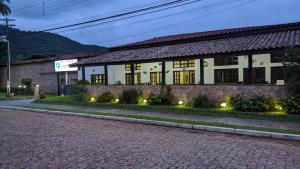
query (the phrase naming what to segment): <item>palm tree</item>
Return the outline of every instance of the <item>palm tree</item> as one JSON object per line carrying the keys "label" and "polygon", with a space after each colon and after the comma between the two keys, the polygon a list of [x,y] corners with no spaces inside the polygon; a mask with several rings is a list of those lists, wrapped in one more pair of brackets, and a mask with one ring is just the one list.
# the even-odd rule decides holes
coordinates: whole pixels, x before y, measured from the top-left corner
{"label": "palm tree", "polygon": [[0,15],[4,15],[3,16],[7,15],[11,13],[11,11],[9,7],[5,2],[9,2],[9,0],[0,0]]}

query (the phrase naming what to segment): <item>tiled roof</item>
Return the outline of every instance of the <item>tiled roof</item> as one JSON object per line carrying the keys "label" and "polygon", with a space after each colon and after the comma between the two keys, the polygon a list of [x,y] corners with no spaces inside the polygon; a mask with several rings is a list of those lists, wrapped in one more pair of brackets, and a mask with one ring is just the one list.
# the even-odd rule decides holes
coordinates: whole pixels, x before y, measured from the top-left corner
{"label": "tiled roof", "polygon": [[[145,48],[146,47],[134,49],[121,50],[105,53],[100,56],[83,59],[77,63],[80,65],[86,65],[115,63],[134,62],[134,61],[138,62],[167,59],[175,59],[194,56],[205,56],[221,54],[227,54],[241,52],[246,52],[266,50],[276,49],[285,47],[296,46],[300,46],[300,23],[293,24],[286,24],[286,27],[280,26],[267,26],[267,32],[261,32],[262,28],[259,28],[260,32],[248,34],[246,32],[237,36],[218,38],[219,39],[214,38],[192,42],[161,46],[157,46]],[[282,29],[271,31],[271,27],[276,28],[280,27]],[[202,34],[211,34],[203,32]],[[255,29],[254,26],[251,30]],[[231,29],[231,33],[232,31],[235,29]]]}
{"label": "tiled roof", "polygon": [[154,46],[159,44],[172,43],[179,41],[198,39],[200,40],[203,39],[216,39],[224,37],[229,37],[236,36],[259,33],[265,33],[277,31],[288,30],[299,29],[300,27],[300,22],[294,22],[296,23],[279,24],[275,25],[255,26],[249,27],[235,28],[219,30],[209,31],[203,32],[199,32],[183,34],[174,35],[158,37],[153,38],[148,40],[132,43],[127,44],[119,46],[113,47],[110,49],[119,50],[120,50],[128,48],[134,48],[145,46]]}

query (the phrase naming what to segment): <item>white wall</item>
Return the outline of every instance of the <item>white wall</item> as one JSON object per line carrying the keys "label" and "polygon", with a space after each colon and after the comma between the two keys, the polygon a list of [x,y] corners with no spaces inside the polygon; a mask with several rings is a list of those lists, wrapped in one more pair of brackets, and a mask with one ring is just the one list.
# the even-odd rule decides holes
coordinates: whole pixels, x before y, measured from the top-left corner
{"label": "white wall", "polygon": [[[214,66],[214,58],[210,58],[204,59],[204,84],[214,84],[214,69],[224,69],[239,68],[239,73],[238,80],[239,82],[243,81],[243,69],[248,67],[248,56],[244,55],[242,56],[238,56],[239,65]],[[265,78],[267,82],[271,83],[271,67],[282,66],[284,65],[280,63],[271,63],[271,59],[270,54],[258,54],[253,56],[253,67],[265,67],[266,72],[266,76]],[[200,60],[196,58],[195,63],[195,67],[185,68],[173,68],[173,62],[171,61],[166,62],[166,84],[173,84],[173,71],[195,70],[195,82],[197,85],[200,81]],[[125,70],[125,64],[121,65],[108,65],[108,84],[116,84],[117,81],[119,81],[123,84],[125,84],[125,73],[131,73]],[[141,70],[135,70],[135,72],[141,72],[141,83],[146,83],[150,82],[150,72],[161,72],[161,62],[155,62],[151,63],[141,63]],[[94,74],[104,74],[104,66],[95,66],[93,67],[86,67],[85,72],[86,80],[90,81],[91,75]],[[81,74],[82,69],[78,69],[78,79],[82,79]]]}

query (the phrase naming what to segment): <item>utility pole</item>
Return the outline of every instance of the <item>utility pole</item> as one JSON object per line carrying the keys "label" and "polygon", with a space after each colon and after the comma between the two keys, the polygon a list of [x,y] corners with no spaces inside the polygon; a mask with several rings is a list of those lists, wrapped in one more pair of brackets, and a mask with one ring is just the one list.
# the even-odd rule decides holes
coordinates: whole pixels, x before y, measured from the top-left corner
{"label": "utility pole", "polygon": [[10,53],[10,46],[9,35],[8,37],[9,33],[9,27],[14,26],[16,25],[12,25],[8,23],[16,20],[12,19],[8,19],[7,17],[4,19],[0,19],[0,21],[5,21],[5,25],[3,26],[6,26],[6,35],[5,42],[7,42],[7,94],[10,94],[11,90],[11,72],[10,74],[11,70],[10,65],[11,64],[10,61],[11,58]]}

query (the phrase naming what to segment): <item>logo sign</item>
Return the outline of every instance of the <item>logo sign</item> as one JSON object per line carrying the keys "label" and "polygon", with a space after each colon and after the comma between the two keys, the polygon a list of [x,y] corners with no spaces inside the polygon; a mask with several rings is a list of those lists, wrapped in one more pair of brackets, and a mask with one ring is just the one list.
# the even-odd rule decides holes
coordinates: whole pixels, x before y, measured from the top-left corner
{"label": "logo sign", "polygon": [[55,61],[55,72],[61,72],[72,71],[76,71],[79,69],[76,67],[70,67],[70,64],[77,63],[77,59],[72,59],[70,60],[63,60]]}

